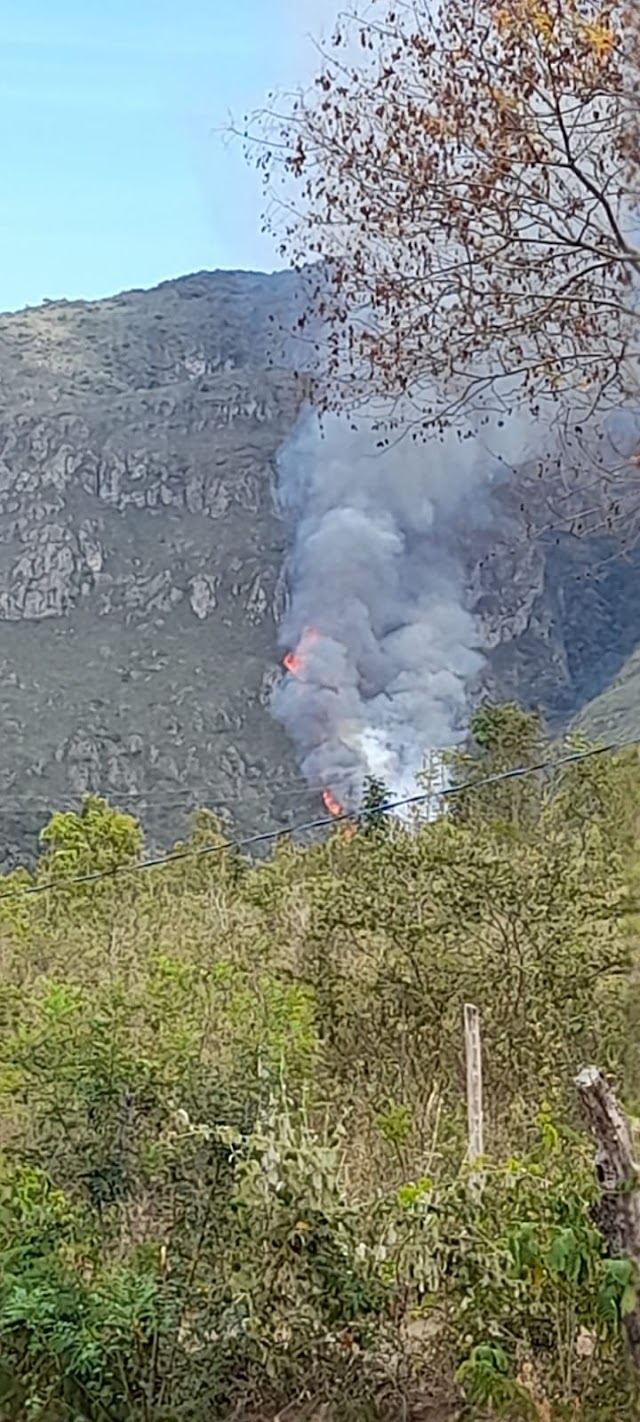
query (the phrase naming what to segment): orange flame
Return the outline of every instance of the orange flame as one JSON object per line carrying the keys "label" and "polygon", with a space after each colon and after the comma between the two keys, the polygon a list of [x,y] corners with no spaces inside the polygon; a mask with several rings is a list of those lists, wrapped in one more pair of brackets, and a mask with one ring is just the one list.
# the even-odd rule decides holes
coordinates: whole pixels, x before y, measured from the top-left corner
{"label": "orange flame", "polygon": [[287,652],[281,661],[283,666],[290,674],[300,677],[304,670],[304,654],[310,644],[318,639],[320,633],[313,627],[305,627],[297,647],[294,651]]}
{"label": "orange flame", "polygon": [[[334,799],[329,790],[325,789],[322,793],[322,799],[325,807],[333,817],[342,817],[344,814],[344,810],[338,801]],[[351,839],[355,832],[355,826],[351,823],[347,821],[343,825],[341,830],[342,838],[347,841]]]}
{"label": "orange flame", "polygon": [[325,807],[332,816],[340,817],[343,813],[342,808],[339,803],[332,796],[329,790],[327,789],[322,791],[322,799]]}

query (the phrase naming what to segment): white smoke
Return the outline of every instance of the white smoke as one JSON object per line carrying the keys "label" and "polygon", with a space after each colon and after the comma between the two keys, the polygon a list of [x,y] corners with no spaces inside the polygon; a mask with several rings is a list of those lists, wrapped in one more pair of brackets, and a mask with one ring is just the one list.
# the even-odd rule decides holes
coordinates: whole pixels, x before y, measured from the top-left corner
{"label": "white smoke", "polygon": [[[282,650],[296,655],[295,670],[283,675],[274,692],[273,711],[292,735],[310,784],[324,784],[341,804],[357,807],[367,774],[383,779],[393,795],[411,794],[424,759],[459,740],[464,733],[469,687],[483,666],[482,633],[465,604],[464,571],[454,554],[456,519],[487,519],[491,481],[498,472],[523,465],[531,454],[544,455],[557,419],[555,395],[540,400],[536,427],[526,414],[527,394],[515,375],[507,382],[500,373],[499,385],[503,406],[522,411],[503,422],[473,410],[475,437],[460,441],[455,431],[443,441],[414,444],[408,436],[380,451],[377,435],[360,410],[356,432],[347,419],[327,418],[322,429],[312,414],[305,415],[279,460],[280,498],[295,527],[289,570],[290,606],[281,627]],[[593,394],[565,391],[565,409],[578,429]],[[314,0],[313,25],[323,21],[325,37],[335,14],[333,0]],[[621,446],[633,443],[627,426],[618,432]],[[576,450],[582,484],[583,446]],[[341,246],[345,232],[337,227],[334,240]],[[492,375],[490,356],[484,374]],[[358,38],[357,26],[346,34]]]}
{"label": "white smoke", "polygon": [[449,534],[462,507],[467,518],[474,501],[478,519],[486,518],[488,486],[505,457],[523,457],[526,428],[510,420],[507,443],[505,432],[487,428],[481,441],[451,437],[428,444],[405,437],[382,449],[379,436],[360,411],[356,431],[345,417],[319,418],[307,411],[278,459],[281,509],[294,523],[294,542],[288,569],[290,604],[280,630],[283,653],[295,653],[294,670],[284,674],[274,693],[272,708],[296,744],[309,783],[325,785],[340,803],[356,809],[368,774],[382,779],[394,795],[412,794],[426,755],[458,742],[464,733],[468,686],[483,664],[480,630],[464,603],[464,575],[453,554]]}

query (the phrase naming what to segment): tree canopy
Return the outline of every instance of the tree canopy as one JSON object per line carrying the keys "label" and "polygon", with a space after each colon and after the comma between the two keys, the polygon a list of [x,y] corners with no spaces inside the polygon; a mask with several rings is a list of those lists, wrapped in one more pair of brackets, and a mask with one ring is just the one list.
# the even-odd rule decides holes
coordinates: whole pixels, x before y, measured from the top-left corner
{"label": "tree canopy", "polygon": [[[493,413],[498,418],[522,406],[580,440],[584,428],[638,393],[638,237],[640,22],[637,7],[612,0],[376,0],[341,16],[311,89],[260,117],[258,159],[266,174],[269,223],[280,236],[282,254],[297,266],[316,262],[312,308],[328,335],[314,398],[323,405],[341,409],[373,397],[386,399],[386,423],[392,427],[401,400],[403,421],[426,433]],[[627,471],[637,448],[615,450]]]}

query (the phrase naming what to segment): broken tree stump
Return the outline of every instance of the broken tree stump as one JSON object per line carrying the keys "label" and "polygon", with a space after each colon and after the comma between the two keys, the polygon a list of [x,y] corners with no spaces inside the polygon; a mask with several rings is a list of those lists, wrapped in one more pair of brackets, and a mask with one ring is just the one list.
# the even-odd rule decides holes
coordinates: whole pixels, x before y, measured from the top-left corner
{"label": "broken tree stump", "polygon": [[595,1168],[601,1196],[599,1226],[611,1255],[629,1259],[633,1263],[636,1289],[636,1303],[624,1320],[633,1363],[640,1373],[640,1299],[638,1291],[640,1280],[640,1176],[634,1159],[629,1127],[613,1092],[599,1069],[593,1066],[580,1071],[575,1083],[583,1112],[596,1140]]}

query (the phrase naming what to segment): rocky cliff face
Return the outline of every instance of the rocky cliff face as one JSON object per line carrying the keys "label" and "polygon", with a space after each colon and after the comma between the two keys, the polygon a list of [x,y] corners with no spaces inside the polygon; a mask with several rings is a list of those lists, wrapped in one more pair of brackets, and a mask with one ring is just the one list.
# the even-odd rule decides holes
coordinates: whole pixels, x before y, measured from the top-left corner
{"label": "rocky cliff face", "polygon": [[[525,532],[514,517],[501,527],[499,517],[494,530],[478,539],[467,534],[462,540],[468,574],[467,597],[482,622],[487,661],[478,692],[499,699],[512,699],[541,711],[551,731],[557,732],[575,721],[597,737],[613,737],[621,724],[616,717],[607,724],[607,692],[640,642],[640,616],[636,588],[640,573],[640,547],[622,547],[622,528],[618,533],[573,535],[564,529]],[[628,708],[623,734],[640,734],[640,703],[635,717]],[[605,695],[596,716],[591,714],[592,702]]]}
{"label": "rocky cliff face", "polygon": [[156,843],[175,837],[190,806],[203,802],[226,812],[240,830],[287,816],[291,804],[310,803],[283,736],[266,711],[276,660],[275,627],[283,594],[284,532],[273,507],[274,455],[295,419],[297,398],[290,372],[270,365],[274,331],[290,322],[296,292],[288,276],[205,274],[91,305],[58,303],[0,319],[0,790],[3,808],[2,850],[8,860],[37,832],[51,806],[64,806],[87,790],[98,790],[140,813]]}
{"label": "rocky cliff face", "polygon": [[[272,505],[277,451],[296,419],[298,398],[290,367],[275,333],[291,324],[299,297],[293,277],[208,272],[94,304],[58,303],[0,318],[0,788],[3,811],[0,858],[7,865],[31,850],[50,809],[76,802],[83,791],[96,790],[140,814],[152,843],[166,845],[184,830],[188,809],[202,803],[218,809],[239,832],[285,823],[317,808],[317,798],[300,780],[290,746],[268,712],[269,692],[277,670],[276,631],[285,596],[283,568],[287,534]],[[610,546],[561,537],[525,540],[510,533],[465,537],[469,599],[482,617],[490,653],[485,683],[494,693],[539,703],[558,722],[605,688],[640,638],[631,590],[639,560],[609,562]]]}

